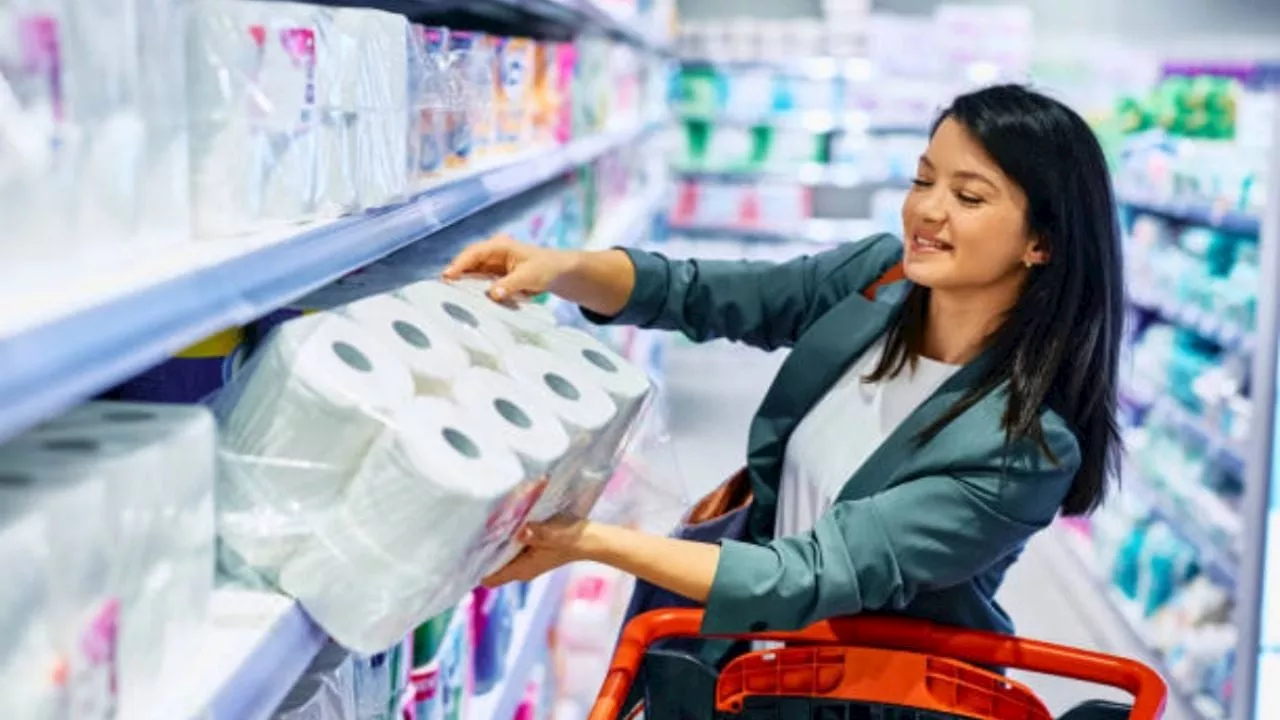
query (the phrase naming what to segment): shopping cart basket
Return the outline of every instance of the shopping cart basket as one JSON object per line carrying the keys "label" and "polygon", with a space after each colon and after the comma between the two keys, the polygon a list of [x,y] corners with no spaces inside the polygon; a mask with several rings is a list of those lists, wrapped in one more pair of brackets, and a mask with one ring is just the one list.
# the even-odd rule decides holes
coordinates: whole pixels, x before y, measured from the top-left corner
{"label": "shopping cart basket", "polygon": [[[751,720],[799,718],[858,720],[1054,720],[1042,701],[1029,688],[980,666],[1018,669],[1118,688],[1134,696],[1132,705],[1085,702],[1058,720],[1160,720],[1166,700],[1166,684],[1154,670],[1132,660],[1042,642],[901,618],[858,616],[819,622],[801,631],[749,633],[730,638],[782,642],[783,648],[746,653],[729,662],[714,681],[714,718]],[[670,638],[699,637],[702,610],[664,609],[637,616],[625,628],[589,720],[618,720],[629,708],[622,707],[648,650],[655,642]]]}

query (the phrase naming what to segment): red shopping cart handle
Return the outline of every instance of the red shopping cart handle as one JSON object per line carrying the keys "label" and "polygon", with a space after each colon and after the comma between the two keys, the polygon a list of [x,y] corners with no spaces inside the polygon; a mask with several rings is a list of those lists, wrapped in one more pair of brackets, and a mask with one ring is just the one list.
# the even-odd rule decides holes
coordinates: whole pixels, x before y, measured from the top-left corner
{"label": "red shopping cart handle", "polygon": [[675,637],[705,637],[858,647],[910,652],[952,659],[977,665],[999,666],[1083,681],[1120,689],[1134,696],[1130,719],[1135,720],[1160,720],[1168,692],[1164,681],[1153,669],[1133,660],[1049,643],[993,633],[944,626],[926,621],[880,616],[851,616],[822,621],[798,631],[769,631],[738,634],[701,635],[702,609],[666,609],[647,612],[629,622],[620,638],[609,671],[588,720],[614,720],[626,709],[622,707],[647,649],[659,640]]}

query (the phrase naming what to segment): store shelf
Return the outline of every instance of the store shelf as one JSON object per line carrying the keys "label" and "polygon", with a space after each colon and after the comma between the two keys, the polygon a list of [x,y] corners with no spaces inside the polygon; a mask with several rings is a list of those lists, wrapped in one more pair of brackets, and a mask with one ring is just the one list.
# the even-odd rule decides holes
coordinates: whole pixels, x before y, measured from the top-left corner
{"label": "store shelf", "polygon": [[1121,191],[1119,195],[1119,202],[1134,211],[1161,216],[1178,222],[1214,228],[1230,233],[1257,237],[1260,233],[1261,223],[1258,217],[1249,213],[1227,210],[1206,202],[1166,202],[1143,197],[1137,193],[1128,193]]}
{"label": "store shelf", "polygon": [[1177,683],[1166,666],[1162,655],[1151,643],[1136,608],[1095,571],[1097,561],[1093,558],[1089,540],[1073,529],[1057,526],[1051,530],[1065,554],[1070,557],[1073,567],[1092,587],[1116,622],[1110,623],[1122,627],[1129,637],[1128,644],[1140,660],[1157,670],[1169,686],[1170,694],[1185,716],[1202,720],[1222,720],[1227,716],[1220,704],[1212,698],[1196,693],[1191,693]]}
{"label": "store shelf", "polygon": [[1242,352],[1252,352],[1255,346],[1254,333],[1233,322],[1188,303],[1180,302],[1155,289],[1131,283],[1129,290],[1129,301],[1137,308],[1155,313],[1170,322],[1190,330],[1228,350],[1236,350]]}
{"label": "store shelf", "polygon": [[584,244],[583,250],[605,250],[615,247],[625,247],[634,245],[652,229],[657,214],[662,210],[661,203],[666,194],[661,184],[656,184],[654,188],[626,201],[622,206],[608,212],[605,220],[597,225],[594,231]]}
{"label": "store shelf", "polygon": [[464,27],[506,34],[566,39],[584,32],[606,35],[648,51],[664,55],[671,55],[670,44],[656,35],[637,27],[636,19],[608,12],[597,0],[315,0],[319,3],[376,8],[405,15],[418,21]]}
{"label": "store shelf", "polygon": [[57,283],[32,283],[29,287],[0,289],[0,304],[10,310],[0,320],[0,441],[89,397],[220,330],[251,321],[350,272],[490,206],[527,191],[615,149],[631,145],[666,123],[652,121],[533,153],[440,184],[404,204],[265,236],[185,245],[180,248],[99,262],[88,268],[61,270]]}
{"label": "store shelf", "polygon": [[881,187],[904,190],[910,186],[910,180],[906,178],[892,178],[869,176],[853,165],[830,165],[814,162],[793,169],[711,170],[688,168],[675,170],[676,177],[682,180],[707,183],[748,184],[768,183],[847,188],[856,187]]}
{"label": "store shelf", "polygon": [[282,595],[230,587],[220,587],[214,594],[205,636],[199,644],[200,652],[191,654],[190,648],[182,648],[181,663],[170,663],[156,693],[162,710],[153,717],[178,718],[200,717],[204,720],[267,720],[328,639],[325,633],[311,620],[296,602]]}
{"label": "store shelf", "polygon": [[1218,585],[1228,589],[1236,589],[1239,577],[1239,561],[1235,553],[1227,549],[1205,529],[1200,518],[1188,510],[1193,505],[1184,498],[1177,497],[1177,489],[1157,485],[1131,465],[1125,468],[1125,492],[1130,493],[1143,505],[1150,508],[1153,516],[1166,524],[1187,543],[1196,549],[1199,564],[1203,572]]}
{"label": "store shelf", "polygon": [[745,117],[726,114],[711,115],[696,113],[684,113],[679,117],[683,121],[742,127],[773,127],[822,134],[840,131],[856,134],[881,135],[909,135],[925,137],[929,131],[928,126],[914,125],[872,124],[866,113],[856,112],[841,113],[817,110],[794,110],[752,117]]}
{"label": "store shelf", "polygon": [[1125,404],[1143,413],[1155,414],[1173,426],[1191,442],[1204,447],[1214,462],[1227,472],[1243,479],[1246,467],[1243,451],[1209,426],[1205,420],[1195,415],[1167,396],[1161,396],[1153,400],[1141,397],[1135,393],[1122,390],[1120,400]]}
{"label": "store shelf", "polygon": [[811,57],[780,61],[724,60],[706,58],[685,58],[681,60],[682,67],[689,69],[711,69],[725,72],[768,71],[797,79],[829,80],[838,78],[865,79],[871,74],[873,68],[869,60],[862,58]]}
{"label": "store shelf", "polygon": [[806,242],[823,245],[856,240],[876,233],[876,224],[869,220],[843,220],[809,219],[795,229],[769,228],[743,225],[737,226],[718,226],[684,223],[672,223],[668,229],[670,233],[693,238],[730,240],[773,243]]}
{"label": "store shelf", "polygon": [[516,617],[512,634],[511,651],[508,656],[502,682],[489,692],[474,698],[468,715],[481,720],[501,720],[514,717],[532,670],[545,655],[548,649],[548,634],[560,607],[570,572],[563,568],[534,581],[525,609]]}

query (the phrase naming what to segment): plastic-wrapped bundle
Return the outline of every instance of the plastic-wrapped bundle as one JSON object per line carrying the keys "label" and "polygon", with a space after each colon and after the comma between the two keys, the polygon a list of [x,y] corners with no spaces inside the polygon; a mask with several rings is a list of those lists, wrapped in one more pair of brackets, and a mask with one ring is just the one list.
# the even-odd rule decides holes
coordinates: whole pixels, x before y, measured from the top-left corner
{"label": "plastic-wrapped bundle", "polygon": [[276,720],[350,720],[356,717],[355,692],[355,670],[352,656],[346,650],[330,642],[320,651],[273,716]]}
{"label": "plastic-wrapped bundle", "polygon": [[498,303],[487,299],[487,291],[493,281],[471,275],[448,283],[449,286],[457,288],[483,301],[486,311],[502,319],[510,328],[515,339],[520,342],[545,347],[544,334],[557,327],[557,320],[553,311],[542,304],[524,302],[520,303]]}
{"label": "plastic-wrapped bundle", "polygon": [[72,410],[32,432],[32,436],[65,443],[76,438],[103,439],[157,449],[161,469],[155,479],[153,493],[166,499],[156,503],[159,514],[156,520],[157,545],[162,548],[161,573],[171,573],[173,592],[162,616],[147,617],[150,624],[167,624],[165,658],[180,658],[196,643],[203,628],[213,590],[215,557],[214,488],[217,434],[212,414],[202,406],[119,402],[92,402]]}
{"label": "plastic-wrapped bundle", "polygon": [[[261,350],[213,402],[223,426],[219,527],[224,545],[301,602],[311,616],[342,645],[368,655],[386,649],[433,615],[450,606],[513,555],[515,530],[534,513],[541,520],[559,513],[587,514],[617,461],[639,408],[620,408],[610,394],[644,404],[614,387],[608,393],[569,358],[515,340],[501,310],[481,296],[439,283],[421,283],[404,289],[402,296],[375,296],[335,310],[304,315],[277,327]],[[553,326],[540,334],[554,345],[558,331]]]}
{"label": "plastic-wrapped bundle", "polygon": [[319,94],[320,144],[318,201],[324,214],[385,205],[404,199],[407,193],[409,173],[404,159],[408,134],[408,23],[402,15],[360,8],[317,8],[319,41],[316,56],[316,84]]}
{"label": "plastic-wrapped bundle", "polygon": [[[2,684],[13,681],[16,687],[0,692],[0,707],[5,717],[63,718],[68,717],[103,719],[115,716],[116,698],[112,679],[118,676],[120,696],[138,687],[144,659],[123,655],[135,645],[116,646],[115,642],[130,643],[146,628],[124,626],[121,577],[117,566],[124,555],[137,554],[137,546],[115,545],[123,537],[128,503],[107,492],[112,473],[81,457],[82,452],[54,443],[52,448],[24,436],[0,449],[0,557],[11,576],[0,594],[0,619],[11,655],[0,657]],[[21,633],[9,622],[24,622]],[[9,706],[21,702],[23,710]]]}
{"label": "plastic-wrapped bundle", "polygon": [[449,43],[449,32],[448,28],[413,25],[410,29],[408,47],[410,124],[409,149],[409,166],[412,179],[420,186],[438,176],[444,168],[446,153],[446,136],[449,113],[457,111],[450,88],[448,51]]}
{"label": "plastic-wrapped bundle", "polygon": [[240,376],[246,380],[219,395],[216,410],[222,417],[222,475],[219,481],[219,532],[225,544],[253,568],[272,570],[284,563],[310,531],[315,516],[340,504],[341,496],[373,440],[386,428],[385,419],[413,396],[414,384],[409,370],[392,351],[351,320],[329,313],[301,317],[277,327],[262,350]]}
{"label": "plastic-wrapped bundle", "polygon": [[12,480],[0,479],[0,550],[0,567],[5,567],[6,581],[0,589],[0,634],[7,640],[0,648],[0,714],[7,717],[55,720],[65,716],[65,696],[54,680],[61,657],[53,639],[53,627],[58,622],[48,606],[52,595],[49,575],[53,565],[50,555],[43,514],[12,498],[6,487]]}
{"label": "plastic-wrapped bundle", "polygon": [[328,51],[318,45],[320,21],[325,17],[317,8],[286,2],[250,2],[246,0],[196,0],[192,6],[192,21],[187,55],[192,167],[192,186],[196,231],[199,237],[221,237],[258,231],[273,224],[304,221],[314,217],[320,129],[313,85],[318,53]]}
{"label": "plastic-wrapped bundle", "polygon": [[406,301],[390,295],[377,295],[343,306],[340,311],[360,325],[394,351],[412,372],[418,395],[447,395],[454,381],[469,368],[469,357],[462,345],[454,340],[451,333],[425,317]]}
{"label": "plastic-wrapped bundle", "polygon": [[5,218],[5,240],[0,246],[0,258],[8,269],[46,262],[64,250],[70,236],[69,214],[65,210],[71,188],[67,181],[74,152],[61,138],[75,133],[69,118],[59,111],[66,68],[59,55],[65,31],[61,3],[56,0],[8,0],[0,4],[0,217]]}
{"label": "plastic-wrapped bundle", "polygon": [[464,346],[475,364],[497,370],[502,370],[506,353],[517,344],[515,337],[505,322],[495,314],[494,303],[450,285],[434,281],[424,281],[407,286],[401,290],[400,295],[430,320],[447,330]]}

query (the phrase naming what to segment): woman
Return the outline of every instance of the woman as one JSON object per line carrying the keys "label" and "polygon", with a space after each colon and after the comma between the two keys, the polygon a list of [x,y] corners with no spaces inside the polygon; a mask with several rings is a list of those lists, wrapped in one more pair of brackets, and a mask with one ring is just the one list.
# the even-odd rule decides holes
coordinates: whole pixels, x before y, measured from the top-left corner
{"label": "woman", "polygon": [[[882,235],[782,264],[676,261],[640,251],[561,252],[494,240],[466,249],[445,272],[446,278],[477,271],[498,277],[489,292],[495,300],[548,291],[580,305],[591,320],[681,331],[694,340],[727,338],[767,349],[793,348],[750,426],[747,471],[753,496],[741,540],[706,543],[659,537],[585,521],[542,524],[521,530],[526,552],[486,582],[526,580],[572,560],[600,561],[706,607],[703,632],[724,633],[798,628],[820,619],[867,611],[893,612],[976,629],[1010,632],[1013,624],[994,598],[1004,575],[1031,536],[1058,514],[1084,515],[1102,503],[1119,448],[1115,416],[1117,363],[1122,321],[1122,273],[1116,217],[1104,155],[1086,123],[1067,106],[1022,87],[1004,85],[959,96],[935,124],[902,212],[905,241]],[[905,279],[863,296],[900,263]]]}

